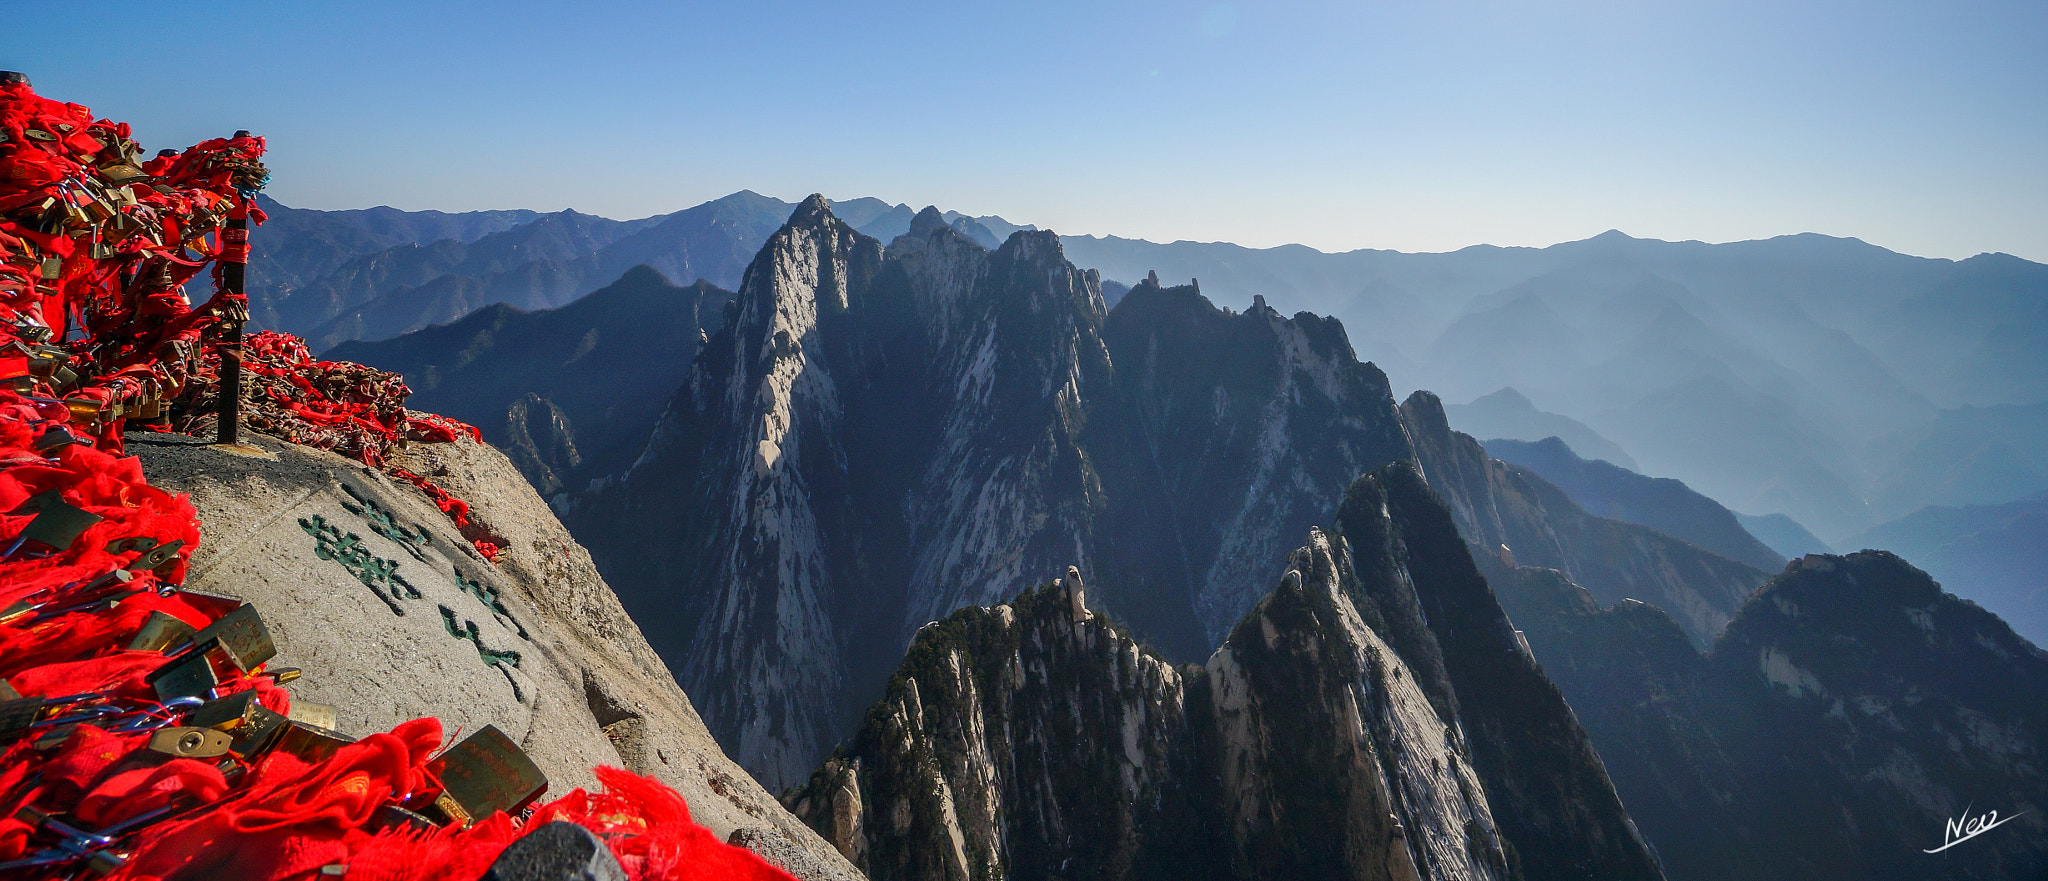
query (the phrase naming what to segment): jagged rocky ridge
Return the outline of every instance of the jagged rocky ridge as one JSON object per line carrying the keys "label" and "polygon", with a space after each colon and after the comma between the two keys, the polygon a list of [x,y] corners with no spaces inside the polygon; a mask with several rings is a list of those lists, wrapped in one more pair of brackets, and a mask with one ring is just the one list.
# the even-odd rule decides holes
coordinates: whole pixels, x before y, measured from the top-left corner
{"label": "jagged rocky ridge", "polygon": [[[1810,556],[1795,561],[1748,602],[1707,654],[1697,651],[1666,612],[1638,602],[1604,608],[1555,570],[1524,567],[1495,577],[1502,599],[1545,670],[1568,696],[1630,809],[1675,881],[2036,878],[2048,869],[2048,764],[2048,656],[1984,609],[1942,591],[1929,576],[1886,551]],[[2009,821],[1940,852],[1950,823],[1992,813]]]}
{"label": "jagged rocky ridge", "polygon": [[992,608],[969,608],[924,628],[858,735],[784,802],[875,879],[1174,878],[1661,878],[1570,711],[1521,647],[1442,508],[1410,465],[1396,464],[1351,486],[1332,535],[1315,530],[1290,557],[1279,587],[1241,620],[1205,664],[1175,667],[1087,606],[1078,572]]}
{"label": "jagged rocky ridge", "polygon": [[773,786],[797,782],[856,721],[914,630],[961,607],[994,604],[1073,562],[1085,577],[1116,572],[1099,603],[1177,661],[1202,658],[1264,594],[1256,587],[1325,516],[1355,476],[1397,461],[1418,461],[1479,548],[1528,545],[1534,560],[1565,568],[1603,594],[1636,596],[1680,610],[1704,644],[1765,575],[1638,526],[1591,518],[1540,479],[1489,462],[1476,442],[1451,432],[1432,396],[1397,406],[1383,373],[1356,358],[1340,324],[1305,313],[1287,318],[1258,302],[1242,314],[1212,306],[1193,284],[1170,288],[1149,277],[1106,311],[1097,277],[1066,262],[1052,233],[1021,230],[990,252],[929,209],[887,248],[841,223],[821,197],[803,204],[749,266],[738,293],[631,469],[620,480],[565,502],[569,519],[736,758]]}

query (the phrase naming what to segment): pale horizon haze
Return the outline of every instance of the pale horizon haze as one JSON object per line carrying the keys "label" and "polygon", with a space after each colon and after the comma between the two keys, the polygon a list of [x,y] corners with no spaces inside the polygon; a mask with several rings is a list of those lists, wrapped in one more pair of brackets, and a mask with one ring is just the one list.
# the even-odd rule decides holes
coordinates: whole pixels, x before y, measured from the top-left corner
{"label": "pale horizon haze", "polygon": [[1989,251],[2048,261],[2048,4],[2020,2],[1619,2],[1600,0],[1323,3],[350,3],[68,4],[10,3],[0,68],[27,72],[39,92],[133,124],[147,148],[178,147],[244,127],[270,138],[274,198],[307,208],[571,209],[621,219],[671,212],[746,188],[793,202],[811,192],[924,204],[1080,235],[1443,252],[1475,244],[1543,246],[1618,229],[1636,237],[1724,242],[1806,232],[1857,238],[1907,254],[1958,259]]}

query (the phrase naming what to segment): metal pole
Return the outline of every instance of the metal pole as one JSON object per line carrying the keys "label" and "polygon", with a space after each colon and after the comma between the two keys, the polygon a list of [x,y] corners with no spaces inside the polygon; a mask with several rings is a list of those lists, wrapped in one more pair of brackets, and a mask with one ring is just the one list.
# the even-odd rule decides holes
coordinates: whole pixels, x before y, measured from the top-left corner
{"label": "metal pole", "polygon": [[[217,430],[217,444],[228,445],[239,444],[239,407],[242,383],[243,325],[247,316],[245,310],[238,309],[221,322],[222,339],[217,347],[220,355]],[[246,244],[248,235],[247,206],[241,203],[230,215],[223,234],[222,292],[239,297],[245,295],[246,264],[242,245]],[[238,131],[235,137],[248,137],[250,132]]]}

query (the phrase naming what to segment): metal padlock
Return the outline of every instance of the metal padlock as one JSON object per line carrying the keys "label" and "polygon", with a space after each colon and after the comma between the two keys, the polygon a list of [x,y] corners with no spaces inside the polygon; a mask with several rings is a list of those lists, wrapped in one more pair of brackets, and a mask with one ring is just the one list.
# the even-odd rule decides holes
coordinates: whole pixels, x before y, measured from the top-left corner
{"label": "metal padlock", "polygon": [[148,746],[150,750],[181,758],[211,758],[227,754],[233,739],[226,733],[209,728],[195,727],[174,727],[159,730],[152,734]]}
{"label": "metal padlock", "polygon": [[100,166],[99,171],[103,179],[112,184],[125,184],[129,182],[147,178],[146,173],[124,160]]}
{"label": "metal padlock", "polygon": [[281,714],[257,704],[248,710],[246,720],[231,731],[233,739],[230,752],[238,758],[249,760],[266,752],[274,744],[289,720]]}
{"label": "metal padlock", "polygon": [[[226,654],[228,659],[244,672],[250,671],[276,655],[275,645],[255,606],[251,604],[243,604],[200,631],[193,637],[195,644],[217,643]],[[157,547],[144,557],[147,558],[183,542],[172,542]]]}
{"label": "metal padlock", "polygon": [[183,539],[176,539],[169,542],[154,544],[144,553],[125,567],[128,571],[141,572],[156,569],[174,560],[184,545]]}
{"label": "metal padlock", "polygon": [[453,821],[465,826],[499,811],[515,813],[542,795],[548,789],[546,777],[528,755],[495,725],[488,725],[428,762],[429,772],[444,785],[445,791],[437,797],[434,804]]}
{"label": "metal padlock", "polygon": [[262,708],[256,692],[252,690],[236,693],[208,703],[190,711],[185,717],[185,722],[188,726],[214,729],[230,733],[251,721],[254,711]]}
{"label": "metal padlock", "polygon": [[127,647],[129,651],[161,652],[191,642],[197,631],[184,621],[161,611],[152,611]]}
{"label": "metal padlock", "polygon": [[337,728],[338,710],[332,706],[294,699],[291,703],[288,718],[292,721],[324,729],[333,730]]}
{"label": "metal padlock", "polygon": [[308,762],[317,764],[331,757],[343,747],[355,743],[355,738],[334,730],[299,722],[287,720],[278,735],[272,751],[293,755]]}
{"label": "metal padlock", "polygon": [[154,688],[160,699],[165,702],[184,697],[208,697],[219,684],[210,655],[221,649],[216,641],[193,647],[146,676],[144,681]]}
{"label": "metal padlock", "polygon": [[60,550],[69,547],[81,534],[104,518],[64,502],[59,491],[50,490],[30,499],[21,510],[34,510],[39,511],[17,538],[16,545],[22,540],[32,540]]}

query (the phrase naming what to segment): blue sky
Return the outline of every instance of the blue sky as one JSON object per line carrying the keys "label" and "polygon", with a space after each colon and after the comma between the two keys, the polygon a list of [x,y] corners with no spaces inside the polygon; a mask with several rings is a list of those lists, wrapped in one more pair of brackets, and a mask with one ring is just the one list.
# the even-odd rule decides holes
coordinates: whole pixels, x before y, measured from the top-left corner
{"label": "blue sky", "polygon": [[624,219],[671,211],[744,188],[792,200],[811,192],[928,204],[1081,234],[1444,251],[1475,243],[1546,245],[1618,228],[1636,236],[1724,241],[1809,231],[1857,237],[1907,253],[1958,258],[1993,250],[2048,261],[2048,5],[2040,2],[1817,2],[1550,0],[1330,3],[326,3],[86,4],[15,0],[0,47],[0,67],[28,71],[40,92],[134,124],[147,147],[178,146],[243,127],[271,137],[275,197],[300,207],[567,208]]}

